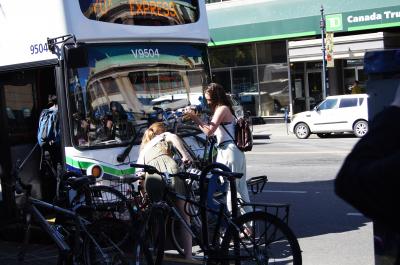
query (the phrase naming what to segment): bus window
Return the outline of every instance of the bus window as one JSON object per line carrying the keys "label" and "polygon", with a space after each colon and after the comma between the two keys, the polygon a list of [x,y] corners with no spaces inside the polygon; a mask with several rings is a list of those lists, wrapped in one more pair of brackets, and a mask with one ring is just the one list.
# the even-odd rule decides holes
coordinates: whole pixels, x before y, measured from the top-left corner
{"label": "bus window", "polygon": [[148,114],[154,112],[153,106],[175,109],[189,105],[188,95],[192,92],[201,92],[206,83],[208,74],[205,69],[207,60],[206,55],[206,45],[157,43],[122,43],[120,44],[87,44],[88,66],[69,70],[69,92],[70,116],[73,125],[71,134],[73,144],[81,148],[107,148],[113,145],[126,145],[133,141],[140,142],[143,131],[147,125],[143,118]]}
{"label": "bus window", "polygon": [[153,0],[155,1],[142,0],[79,0],[81,11],[88,18],[94,20],[121,24],[147,26],[163,26],[187,24],[196,22],[199,16],[198,7],[198,0],[181,0],[177,1],[173,0]]}
{"label": "bus window", "polygon": [[33,118],[32,111],[34,106],[33,95],[33,88],[31,82],[26,84],[20,84],[16,85],[12,84],[8,84],[4,85],[5,105],[6,109],[9,139],[14,143],[29,142],[34,138],[35,126],[35,122]]}

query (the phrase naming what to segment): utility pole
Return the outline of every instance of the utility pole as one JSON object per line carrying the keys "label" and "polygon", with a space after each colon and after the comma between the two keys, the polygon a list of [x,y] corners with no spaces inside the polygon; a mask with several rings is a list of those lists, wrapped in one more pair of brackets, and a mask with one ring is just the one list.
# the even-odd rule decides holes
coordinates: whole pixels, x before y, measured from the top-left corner
{"label": "utility pole", "polygon": [[326,27],[326,23],[325,18],[323,5],[321,5],[321,10],[320,8],[321,15],[320,26],[321,30],[322,46],[322,61],[323,65],[322,70],[322,99],[325,99],[326,97],[326,54],[325,41]]}

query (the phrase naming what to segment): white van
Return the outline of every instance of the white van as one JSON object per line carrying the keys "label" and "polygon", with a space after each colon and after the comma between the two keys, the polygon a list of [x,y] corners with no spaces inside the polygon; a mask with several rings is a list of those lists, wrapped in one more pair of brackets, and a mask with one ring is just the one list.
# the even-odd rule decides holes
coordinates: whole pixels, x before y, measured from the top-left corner
{"label": "white van", "polygon": [[364,136],[368,131],[368,94],[352,94],[350,95],[345,95],[329,96],[312,110],[295,114],[291,120],[289,131],[295,134],[297,138],[304,139],[308,138],[313,132],[322,138],[326,137],[332,133],[352,132],[358,137]]}

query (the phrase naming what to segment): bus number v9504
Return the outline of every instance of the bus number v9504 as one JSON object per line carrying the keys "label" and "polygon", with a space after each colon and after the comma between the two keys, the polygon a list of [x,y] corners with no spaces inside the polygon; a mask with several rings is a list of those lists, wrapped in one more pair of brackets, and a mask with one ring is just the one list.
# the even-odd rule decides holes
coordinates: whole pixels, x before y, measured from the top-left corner
{"label": "bus number v9504", "polygon": [[42,43],[38,44],[32,44],[30,45],[30,49],[31,55],[38,54],[45,52],[46,52],[50,51],[48,49],[48,44],[46,43],[42,44]]}
{"label": "bus number v9504", "polygon": [[132,49],[131,51],[132,55],[136,58],[152,58],[161,56],[159,54],[159,53],[158,49]]}

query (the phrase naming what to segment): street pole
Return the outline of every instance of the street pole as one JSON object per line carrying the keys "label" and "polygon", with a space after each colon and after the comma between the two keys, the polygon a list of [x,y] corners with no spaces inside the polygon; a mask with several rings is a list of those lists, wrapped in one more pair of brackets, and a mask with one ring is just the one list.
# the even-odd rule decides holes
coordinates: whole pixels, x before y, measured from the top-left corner
{"label": "street pole", "polygon": [[325,39],[326,27],[326,23],[325,18],[323,5],[321,5],[321,18],[320,23],[322,42],[322,60],[323,64],[322,75],[322,99],[325,99],[326,97],[326,56]]}

